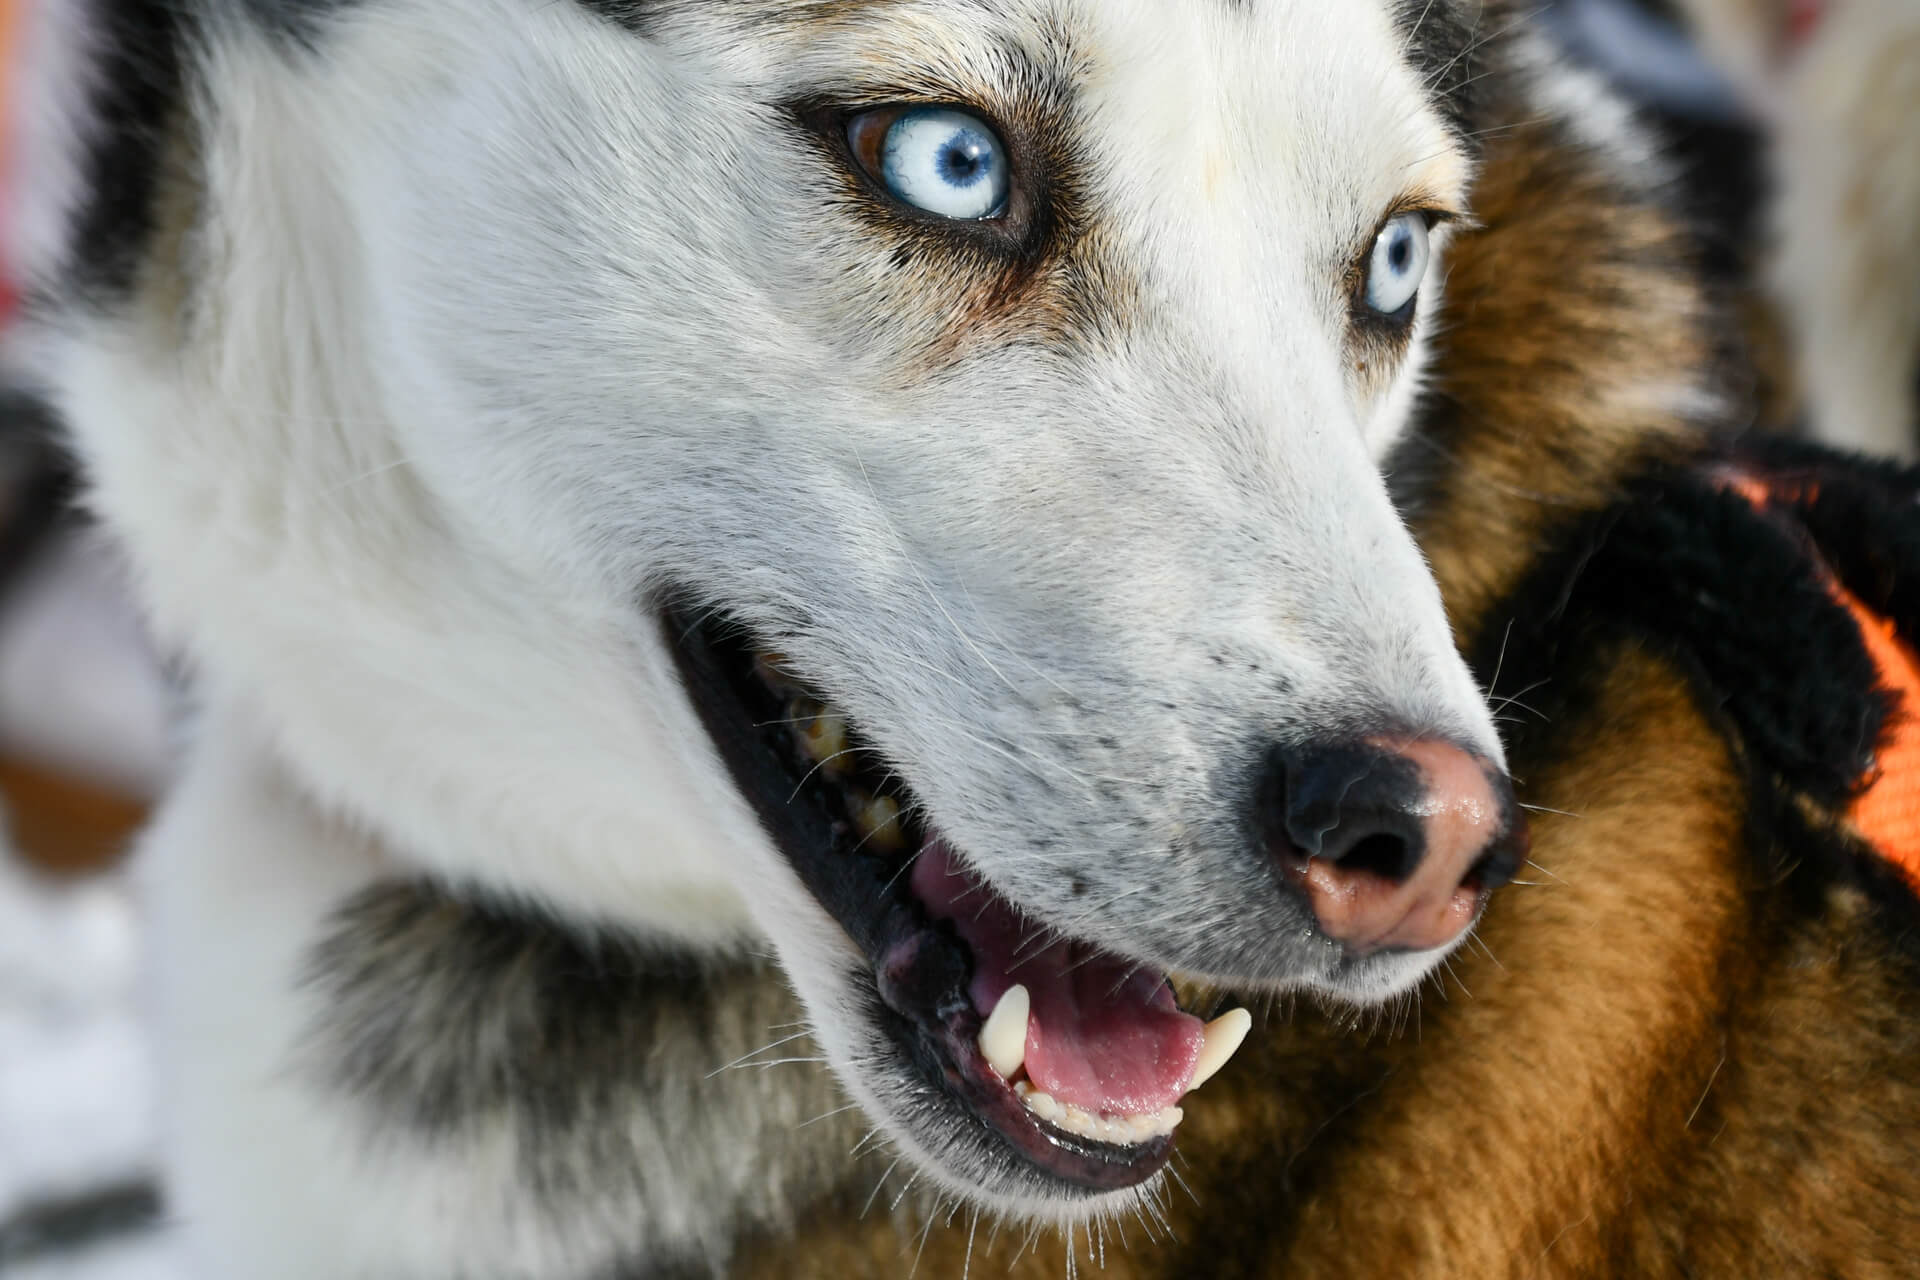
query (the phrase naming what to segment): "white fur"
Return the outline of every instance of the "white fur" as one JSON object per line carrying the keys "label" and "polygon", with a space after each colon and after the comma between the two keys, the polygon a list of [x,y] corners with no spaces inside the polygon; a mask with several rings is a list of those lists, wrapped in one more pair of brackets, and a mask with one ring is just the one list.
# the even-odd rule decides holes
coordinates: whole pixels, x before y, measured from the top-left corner
{"label": "white fur", "polygon": [[[514,1214],[502,1151],[383,1149],[292,1071],[309,1013],[291,989],[319,920],[357,885],[421,870],[584,923],[723,952],[770,937],[844,1083],[940,1186],[1015,1213],[1088,1214],[1102,1203],[1026,1203],[968,1183],[903,1123],[900,1083],[866,1069],[876,1035],[851,1002],[852,947],[758,830],[679,687],[648,598],[665,581],[704,590],[772,637],[888,751],[947,834],[1000,890],[1048,920],[1068,917],[1062,870],[1083,857],[1112,885],[1149,883],[1152,898],[1075,922],[1085,936],[1163,966],[1244,899],[1240,820],[1214,775],[1271,739],[1376,714],[1501,755],[1482,696],[1453,649],[1436,590],[1375,469],[1410,413],[1427,326],[1390,377],[1351,373],[1342,273],[1409,190],[1463,206],[1468,176],[1379,5],[1058,0],[981,8],[939,0],[783,37],[736,23],[728,6],[689,6],[645,39],[562,2],[391,0],[349,8],[305,56],[219,18],[197,71],[201,224],[154,250],[188,294],[151,286],[124,307],[69,313],[50,333],[51,371],[94,482],[93,502],[126,542],[160,631],[189,657],[205,711],[191,762],[145,852],[165,907],[183,1203],[213,1276],[554,1275],[595,1264],[594,1232],[536,1228]],[[1006,48],[1066,78],[1102,237],[1134,288],[1116,332],[1085,342],[991,342],[927,365],[948,301],[937,278],[889,277],[830,167],[772,104],[877,77],[992,106],[1019,93]],[[1352,998],[1403,991],[1433,966],[1433,955],[1378,971]],[[1328,985],[1275,959],[1226,974],[1256,985]],[[669,1208],[631,1228],[663,1246],[694,1233]],[[1113,798],[1102,782],[1163,779],[1159,799]],[[1060,837],[1050,855],[1025,843],[1042,826]]]}
{"label": "white fur", "polygon": [[1688,0],[1686,7],[1709,53],[1727,70],[1770,132],[1774,203],[1769,220],[1775,242],[1768,275],[1786,323],[1812,432],[1828,443],[1912,460],[1919,456],[1920,298],[1920,136],[1912,125],[1920,110],[1920,7],[1907,0],[1833,0],[1803,45],[1789,49],[1783,7],[1746,0]]}
{"label": "white fur", "polygon": [[1774,166],[1779,192],[1773,219],[1779,246],[1772,273],[1776,292],[1784,301],[1812,422],[1819,436],[1831,443],[1912,460],[1920,456],[1920,402],[1920,229],[1920,137],[1913,124],[1920,113],[1920,8],[1904,0],[1844,0],[1836,4],[1783,85],[1790,102],[1779,114]]}

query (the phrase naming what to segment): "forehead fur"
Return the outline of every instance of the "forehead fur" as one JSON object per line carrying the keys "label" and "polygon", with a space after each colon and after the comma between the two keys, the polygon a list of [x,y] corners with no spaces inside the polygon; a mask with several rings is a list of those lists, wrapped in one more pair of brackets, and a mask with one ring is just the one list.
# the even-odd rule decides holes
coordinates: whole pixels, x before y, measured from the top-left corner
{"label": "forehead fur", "polygon": [[[1402,165],[1410,168],[1465,151],[1470,130],[1474,54],[1481,38],[1479,5],[1472,0],[1026,0],[765,0],[749,5],[716,4],[708,0],[579,0],[582,4],[650,35],[690,40],[754,81],[784,80],[792,94],[839,90],[854,96],[948,97],[991,108],[1018,94],[1131,104],[1134,124],[1152,123],[1142,142],[1183,135],[1189,124],[1239,108],[1249,144],[1269,141],[1259,130],[1277,109],[1296,125],[1320,124],[1324,143],[1363,136],[1403,145]],[[1453,137],[1435,134],[1438,121]]]}
{"label": "forehead fur", "polygon": [[[946,255],[938,237],[911,234],[861,210],[870,201],[853,191],[842,205],[881,254],[849,253],[862,296],[888,298],[887,311],[925,339],[912,344],[932,363],[1033,330],[1113,333],[1138,314],[1189,315],[1216,333],[1243,335],[1253,350],[1271,339],[1258,317],[1317,315],[1330,333],[1345,327],[1353,269],[1387,215],[1402,206],[1462,209],[1471,170],[1458,101],[1442,91],[1471,66],[1469,28],[1452,4],[1306,0],[1039,0],[991,4],[968,0],[771,0],[744,6],[674,1],[606,11],[656,41],[699,58],[723,81],[772,106],[823,101],[842,107],[910,100],[957,103],[986,113],[1013,144],[1015,169],[1044,182],[1049,232],[1009,269]],[[1175,305],[1140,309],[1135,303],[1169,288]]]}

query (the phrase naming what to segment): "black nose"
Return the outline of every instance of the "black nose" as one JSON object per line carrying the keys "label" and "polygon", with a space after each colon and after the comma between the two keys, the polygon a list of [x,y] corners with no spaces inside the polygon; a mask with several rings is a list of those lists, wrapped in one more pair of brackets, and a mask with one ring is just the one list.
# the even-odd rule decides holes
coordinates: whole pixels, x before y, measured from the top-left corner
{"label": "black nose", "polygon": [[1265,805],[1271,836],[1279,834],[1297,855],[1348,865],[1361,865],[1390,880],[1404,880],[1425,854],[1426,836],[1419,814],[1426,790],[1419,768],[1411,758],[1366,744],[1343,744],[1310,748],[1296,752],[1276,751],[1270,760]]}
{"label": "black nose", "polygon": [[1305,896],[1327,934],[1362,950],[1388,946],[1425,949],[1450,941],[1471,924],[1487,892],[1512,879],[1525,852],[1525,830],[1506,775],[1452,743],[1425,737],[1411,740],[1371,739],[1273,751],[1258,796],[1260,826],[1267,851]]}

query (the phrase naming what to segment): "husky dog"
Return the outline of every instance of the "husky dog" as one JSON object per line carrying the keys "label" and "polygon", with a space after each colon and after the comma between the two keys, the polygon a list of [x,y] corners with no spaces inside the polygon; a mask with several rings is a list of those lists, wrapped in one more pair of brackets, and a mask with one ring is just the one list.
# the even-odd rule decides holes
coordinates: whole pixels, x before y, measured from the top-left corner
{"label": "husky dog", "polygon": [[[779,1213],[785,1190],[760,1151],[809,1115],[784,1097],[699,1082],[776,1032],[724,1002],[717,963],[768,953],[794,988],[835,1083],[927,1186],[1004,1216],[1077,1221],[1127,1208],[1158,1186],[1186,1094],[1230,1054],[1248,1019],[1230,1008],[1210,1024],[1177,1006],[1166,974],[1373,1005],[1411,991],[1461,940],[1525,847],[1493,720],[1379,470],[1419,395],[1451,237],[1470,215],[1470,16],[1448,2],[854,2],[36,0],[14,100],[28,165],[12,245],[27,312],[10,356],[52,393],[157,629],[191,669],[195,707],[180,779],[142,850],[161,911],[160,985],[176,1136],[170,1193],[209,1275],[564,1277],[720,1255],[744,1218]],[[591,1045],[567,1004],[640,985],[654,1002],[647,1034]],[[581,959],[537,980],[507,944],[529,920],[558,924]],[[613,1131],[581,1107],[610,1090],[631,1102]],[[391,898],[409,880],[436,885],[443,907]]]}
{"label": "husky dog", "polygon": [[1725,319],[1689,265],[1696,254],[1653,159],[1578,81],[1535,79],[1524,42],[1492,36],[1476,46],[1475,130],[1484,138],[1468,229],[1448,248],[1447,311],[1433,341],[1426,398],[1389,468],[1472,665],[1496,696],[1518,795],[1533,812],[1530,864],[1490,907],[1422,1004],[1384,1022],[1304,1001],[1266,1022],[1188,1108],[1175,1187],[1127,1219],[1052,1234],[1010,1227],[936,1197],[917,1207],[884,1170],[839,1162],[792,1234],[772,1232],[751,1244],[734,1274],[778,1280],[935,1275],[1362,1278],[1916,1276],[1920,1267],[1920,738],[1920,474],[1803,444],[1690,430],[1688,406],[1737,422],[1745,408],[1714,389],[1752,384]]}
{"label": "husky dog", "polygon": [[[1495,722],[1395,500],[1455,513],[1426,543],[1464,620],[1518,587],[1549,515],[1608,491],[1623,457],[1716,412],[1703,312],[1666,224],[1617,205],[1653,160],[1616,103],[1553,63],[1516,14],[1459,0],[572,0],[36,0],[14,101],[28,180],[9,226],[26,309],[7,355],[53,394],[158,629],[193,673],[183,773],[141,853],[162,914],[160,976],[172,1103],[171,1203],[210,1277],[589,1277],[752,1266],[807,1224],[826,1266],[903,1204],[1068,1231],[1162,1209],[1183,1121],[1214,1185],[1235,1177],[1221,1126],[1264,1132],[1227,1062],[1252,1020],[1216,993],[1395,1009],[1459,947],[1528,848]],[[1562,234],[1498,239],[1474,184],[1488,145]],[[1514,447],[1457,470],[1435,425],[1461,404],[1476,360],[1506,397],[1470,425]],[[1592,977],[1563,993],[1596,1029],[1667,1026]],[[1671,894],[1622,937],[1623,956],[1662,956]],[[1592,465],[1554,427],[1576,416],[1616,446]],[[1479,269],[1451,291],[1445,263],[1479,236]],[[1324,1045],[1312,1059],[1345,1082],[1381,1086]],[[1283,1201],[1287,1174],[1259,1164],[1255,1202]],[[1475,522],[1520,491],[1530,517]],[[1563,1086],[1582,1040],[1552,1046]]]}
{"label": "husky dog", "polygon": [[1769,274],[1793,343],[1811,428],[1822,440],[1912,460],[1920,450],[1920,234],[1920,140],[1912,125],[1920,110],[1920,10],[1909,0],[1686,0],[1680,6],[1700,34],[1702,47],[1728,74],[1750,108],[1769,126],[1776,193],[1770,219],[1776,244]]}

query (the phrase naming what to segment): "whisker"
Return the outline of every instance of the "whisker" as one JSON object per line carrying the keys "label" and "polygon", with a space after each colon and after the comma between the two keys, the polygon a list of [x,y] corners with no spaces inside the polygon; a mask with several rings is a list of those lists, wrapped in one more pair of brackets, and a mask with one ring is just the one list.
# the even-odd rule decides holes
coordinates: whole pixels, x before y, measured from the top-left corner
{"label": "whisker", "polygon": [[859,1216],[861,1220],[865,1219],[886,1180],[898,1165],[903,1157],[896,1157],[883,1172],[864,1205]]}
{"label": "whisker", "polygon": [[753,1050],[744,1055],[709,1072],[705,1078],[710,1080],[726,1071],[750,1064],[750,1060],[761,1054],[806,1036],[808,1032],[802,1029]]}

